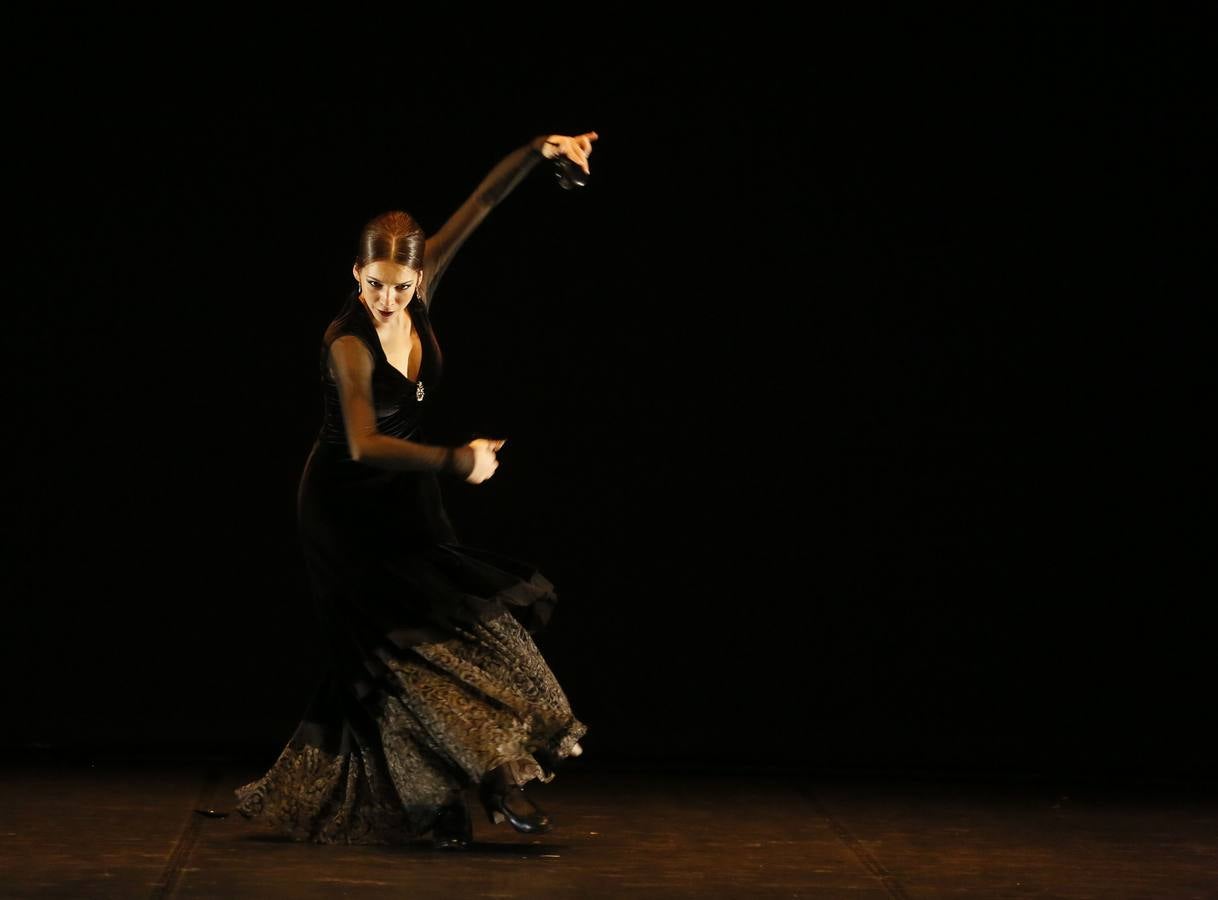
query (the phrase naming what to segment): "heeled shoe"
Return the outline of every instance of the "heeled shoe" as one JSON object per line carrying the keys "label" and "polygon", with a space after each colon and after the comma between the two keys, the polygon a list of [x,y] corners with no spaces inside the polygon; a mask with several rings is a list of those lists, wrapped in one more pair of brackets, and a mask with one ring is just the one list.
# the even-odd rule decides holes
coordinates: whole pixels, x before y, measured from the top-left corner
{"label": "heeled shoe", "polygon": [[505,820],[517,831],[530,834],[545,833],[551,830],[551,823],[547,815],[525,796],[523,786],[509,783],[497,785],[490,781],[484,781],[479,788],[479,797],[492,824],[499,824]]}
{"label": "heeled shoe", "polygon": [[432,845],[434,849],[445,850],[466,850],[472,842],[472,824],[469,813],[463,798],[459,798],[454,802],[443,806],[439,809],[432,833]]}
{"label": "heeled shoe", "polygon": [[197,808],[193,812],[202,816],[210,818],[224,818],[228,816],[229,812],[223,812],[210,808],[205,809]]}

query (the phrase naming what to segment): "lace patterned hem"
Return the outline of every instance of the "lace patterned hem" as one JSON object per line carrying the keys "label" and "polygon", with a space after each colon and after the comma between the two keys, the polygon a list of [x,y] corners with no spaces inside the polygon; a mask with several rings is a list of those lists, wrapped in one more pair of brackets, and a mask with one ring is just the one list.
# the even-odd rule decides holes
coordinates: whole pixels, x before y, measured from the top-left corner
{"label": "lace patterned hem", "polygon": [[435,822],[435,804],[403,805],[384,771],[361,752],[334,755],[312,745],[298,748],[285,747],[274,766],[262,778],[236,789],[237,811],[248,820],[256,818],[267,827],[294,840],[330,844],[409,843],[427,832]]}
{"label": "lace patterned hem", "polygon": [[570,704],[528,632],[506,609],[477,622],[451,639],[401,649],[386,645],[377,652],[387,671],[384,688],[365,699],[366,723],[332,710],[303,723],[264,777],[234,790],[239,812],[297,840],[325,843],[404,843],[431,831],[439,810],[497,766],[506,765],[516,783],[554,780],[553,765],[566,757],[588,728],[572,714]]}

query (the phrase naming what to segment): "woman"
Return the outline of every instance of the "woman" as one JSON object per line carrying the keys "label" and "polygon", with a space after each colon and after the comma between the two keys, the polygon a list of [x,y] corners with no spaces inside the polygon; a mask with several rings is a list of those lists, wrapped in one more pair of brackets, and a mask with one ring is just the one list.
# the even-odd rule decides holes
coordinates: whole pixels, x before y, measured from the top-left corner
{"label": "woman", "polygon": [[475,784],[488,817],[528,834],[551,828],[547,815],[524,795],[524,784],[533,779],[549,782],[559,761],[582,752],[577,740],[586,733],[530,636],[545,626],[557,600],[552,583],[520,560],[459,543],[442,503],[439,474],[478,484],[493,476],[504,440],[478,438],[459,448],[426,444],[419,424],[441,381],[442,355],[429,319],[437,287],[455,252],[488,213],[543,159],[551,160],[565,188],[582,182],[596,132],[576,136],[541,135],[502,159],[439,231],[429,237],[404,211],[385,212],[364,226],[352,272],[357,284],[325,332],[320,358],[324,420],[301,477],[297,500],[298,521],[312,592],[331,653],[331,664],[290,741],[264,777],[236,789],[238,811],[296,839],[322,843],[391,843],[409,841],[429,832],[436,848],[463,848],[471,841],[471,825],[462,790]]}

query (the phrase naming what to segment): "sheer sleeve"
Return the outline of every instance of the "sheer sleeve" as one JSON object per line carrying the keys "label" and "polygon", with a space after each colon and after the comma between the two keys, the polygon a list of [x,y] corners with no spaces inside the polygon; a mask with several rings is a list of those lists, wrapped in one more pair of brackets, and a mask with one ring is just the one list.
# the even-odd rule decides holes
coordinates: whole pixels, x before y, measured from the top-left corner
{"label": "sheer sleeve", "polygon": [[493,208],[517,186],[539,162],[545,159],[542,150],[548,135],[539,135],[498,162],[469,196],[437,232],[427,239],[424,254],[423,301],[429,311],[439,282],[457,250]]}
{"label": "sheer sleeve", "polygon": [[352,334],[339,337],[329,345],[328,360],[334,374],[349,451],[352,458],[373,467],[397,470],[428,471],[454,475],[464,478],[472,472],[475,460],[474,449],[468,446],[452,447],[427,444],[383,434],[378,431],[372,395],[371,379],[375,356],[364,339]]}

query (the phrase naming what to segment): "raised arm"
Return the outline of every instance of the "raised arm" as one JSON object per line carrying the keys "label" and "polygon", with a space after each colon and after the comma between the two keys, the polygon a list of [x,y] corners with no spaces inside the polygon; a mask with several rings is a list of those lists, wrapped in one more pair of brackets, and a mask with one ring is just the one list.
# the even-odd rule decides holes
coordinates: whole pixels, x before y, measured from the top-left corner
{"label": "raised arm", "polygon": [[440,280],[457,250],[492,209],[543,159],[558,160],[561,156],[588,172],[588,157],[592,150],[592,143],[599,138],[596,132],[591,131],[574,137],[556,134],[537,136],[499,161],[446,223],[425,242],[424,272],[420,289],[423,301],[429,310]]}
{"label": "raised arm", "polygon": [[494,166],[477,187],[437,232],[427,239],[424,252],[423,300],[429,310],[439,282],[454,255],[466,239],[488,214],[539,162],[547,157],[545,151],[548,135],[540,135],[507,155]]}
{"label": "raised arm", "polygon": [[451,448],[412,441],[381,434],[377,430],[371,383],[374,361],[370,348],[359,338],[353,335],[345,335],[333,340],[329,350],[329,364],[335,375],[350,455],[355,460],[374,467],[399,470],[421,470],[447,473],[465,478],[473,471],[476,452],[469,446]]}

